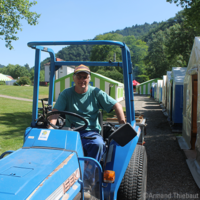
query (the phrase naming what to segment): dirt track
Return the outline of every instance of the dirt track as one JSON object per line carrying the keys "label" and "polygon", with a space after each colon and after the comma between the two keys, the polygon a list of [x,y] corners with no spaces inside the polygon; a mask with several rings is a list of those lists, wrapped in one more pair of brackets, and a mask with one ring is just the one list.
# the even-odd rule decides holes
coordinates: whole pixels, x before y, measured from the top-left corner
{"label": "dirt track", "polygon": [[192,176],[186,163],[186,158],[184,153],[179,147],[178,143],[176,139],[176,134],[172,133],[167,119],[163,114],[160,105],[153,99],[147,96],[135,95],[134,99],[136,112],[143,114],[146,119],[147,117],[147,134],[145,137],[145,145],[147,153],[148,161],[147,189],[147,199],[200,199],[200,190],[197,186]]}

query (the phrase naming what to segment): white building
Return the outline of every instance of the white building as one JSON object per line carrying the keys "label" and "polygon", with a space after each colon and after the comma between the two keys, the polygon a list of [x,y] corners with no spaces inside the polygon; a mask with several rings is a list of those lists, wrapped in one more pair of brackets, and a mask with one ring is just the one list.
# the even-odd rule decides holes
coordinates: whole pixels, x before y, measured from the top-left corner
{"label": "white building", "polygon": [[[55,73],[55,80],[56,80],[65,76],[69,74],[74,72],[74,66],[68,66],[64,65],[60,67]],[[45,64],[45,82],[49,82],[50,76],[50,63],[51,62]],[[63,61],[62,59],[56,58],[56,61]]]}

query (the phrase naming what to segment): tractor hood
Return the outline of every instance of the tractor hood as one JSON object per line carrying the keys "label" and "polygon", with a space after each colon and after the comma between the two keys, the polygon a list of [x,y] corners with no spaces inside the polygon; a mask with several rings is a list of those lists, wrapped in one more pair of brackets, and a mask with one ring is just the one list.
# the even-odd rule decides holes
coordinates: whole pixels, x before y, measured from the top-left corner
{"label": "tractor hood", "polygon": [[76,181],[80,177],[79,168],[77,157],[75,153],[63,151],[44,149],[20,149],[9,156],[5,158],[0,161],[0,199],[4,199],[8,200],[13,199],[20,199],[18,200],[27,199],[45,199],[49,196],[67,180],[72,174],[76,173]]}
{"label": "tractor hood", "polygon": [[[29,131],[29,139],[27,139],[22,149],[18,150],[6,157],[0,160],[0,199],[12,200],[33,199],[44,199],[52,197],[48,199],[60,199],[67,191],[73,193],[69,196],[75,196],[80,190],[80,185],[77,180],[80,178],[79,164],[76,149],[73,150],[72,146],[76,147],[80,138],[76,136],[77,140],[74,140],[74,144],[68,144],[70,140],[70,135],[75,138],[76,133],[67,135],[68,131],[58,133],[56,134],[56,131],[51,131],[46,139],[42,138],[41,130],[36,129]],[[59,138],[61,142],[57,143],[58,139],[55,139],[55,135]],[[67,146],[71,148],[67,151]],[[74,191],[70,191],[72,186]],[[56,196],[51,196],[56,194]]]}

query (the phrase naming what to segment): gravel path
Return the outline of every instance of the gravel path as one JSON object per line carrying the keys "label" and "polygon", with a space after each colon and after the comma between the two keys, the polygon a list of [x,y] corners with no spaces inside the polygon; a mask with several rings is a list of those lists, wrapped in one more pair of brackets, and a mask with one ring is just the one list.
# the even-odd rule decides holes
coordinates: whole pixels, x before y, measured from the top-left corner
{"label": "gravel path", "polygon": [[200,190],[197,186],[192,176],[186,163],[186,157],[182,150],[179,147],[175,134],[171,132],[167,119],[163,114],[160,105],[156,101],[149,97],[145,96],[135,95],[135,108],[136,112],[142,113],[147,120],[148,125],[147,128],[147,134],[145,137],[145,145],[147,153],[148,160],[148,164],[147,189],[147,200],[152,199],[192,199],[200,199]]}
{"label": "gravel path", "polygon": [[16,97],[5,95],[0,95],[0,97],[12,99],[24,101],[27,101],[32,102],[33,100],[32,99],[22,98]]}

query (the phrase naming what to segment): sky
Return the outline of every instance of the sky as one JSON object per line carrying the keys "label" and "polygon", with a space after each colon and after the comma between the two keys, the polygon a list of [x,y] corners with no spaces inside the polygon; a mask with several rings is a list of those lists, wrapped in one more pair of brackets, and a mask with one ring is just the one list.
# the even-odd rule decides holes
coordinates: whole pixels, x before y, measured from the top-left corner
{"label": "sky", "polygon": [[[0,59],[0,64],[7,66],[9,64],[18,64],[23,66],[27,63],[30,67],[34,66],[35,51],[27,46],[27,43],[33,41],[71,41],[91,39],[100,34],[121,29],[135,25],[141,25],[145,23],[149,23],[165,21],[172,17],[174,17],[182,8],[170,3],[166,2],[166,0],[38,0],[36,5],[31,8],[31,10],[41,15],[36,26],[30,26],[25,20],[21,21],[22,27],[22,31],[18,32],[17,36],[20,39],[12,42],[14,49],[10,50],[5,47],[5,41],[0,39],[0,50],[1,54]],[[56,53],[65,46],[54,46],[50,48]],[[48,57],[48,53],[42,52],[41,55],[41,61]]]}

